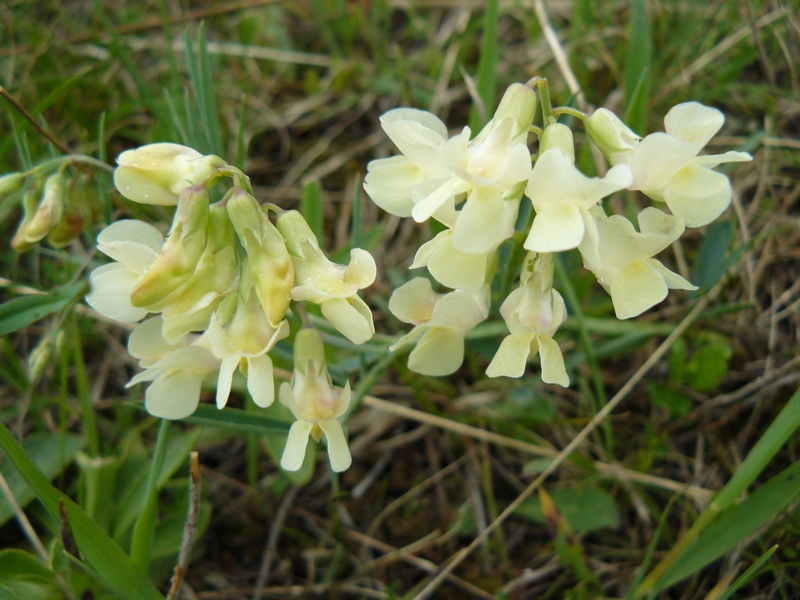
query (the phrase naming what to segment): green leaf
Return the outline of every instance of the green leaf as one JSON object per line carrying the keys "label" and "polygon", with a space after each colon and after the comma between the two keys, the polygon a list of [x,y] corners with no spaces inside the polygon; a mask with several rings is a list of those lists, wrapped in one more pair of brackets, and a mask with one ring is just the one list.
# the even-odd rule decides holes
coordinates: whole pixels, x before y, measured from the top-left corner
{"label": "green leaf", "polygon": [[693,388],[699,391],[710,391],[716,389],[722,379],[728,371],[729,360],[732,355],[732,349],[730,343],[725,339],[719,339],[715,337],[694,352],[687,366],[688,384]]}
{"label": "green leaf", "polygon": [[271,431],[288,432],[291,423],[286,421],[268,417],[262,414],[249,412],[228,407],[224,410],[220,410],[213,406],[201,404],[193,415],[182,420],[189,423],[233,430],[240,432],[264,433]]}
{"label": "green leaf", "polygon": [[318,180],[313,180],[306,183],[303,187],[301,201],[300,211],[314,234],[321,240],[323,235],[323,207],[322,189]]}
{"label": "green leaf", "polygon": [[624,121],[637,133],[644,134],[646,127],[647,106],[650,88],[649,80],[652,58],[652,46],[650,22],[647,12],[647,0],[632,0],[629,24],[629,38],[626,58],[624,87],[625,93],[625,114]]}
{"label": "green leaf", "polygon": [[60,521],[60,506],[62,502],[76,542],[83,558],[111,590],[115,592],[120,599],[131,600],[161,600],[163,596],[143,573],[137,569],[128,556],[80,507],[64,494],[52,486],[3,424],[0,428],[0,446],[19,472],[34,490],[39,500],[54,519]]}
{"label": "green leaf", "polygon": [[692,272],[691,281],[703,291],[710,289],[721,279],[731,264],[724,259],[733,241],[733,228],[729,219],[727,220],[714,222],[707,229],[702,241]]}
{"label": "green leaf", "polygon": [[496,90],[496,78],[499,56],[497,42],[498,0],[488,0],[483,23],[483,38],[481,42],[481,51],[479,59],[476,88],[485,112],[482,114],[476,102],[472,106],[469,119],[469,124],[474,136],[489,119],[489,112],[494,104],[494,98]]}
{"label": "green leaf", "polygon": [[48,315],[55,313],[76,302],[89,291],[88,281],[81,281],[76,283],[58,288],[52,293],[25,296],[13,299],[0,305],[0,336],[26,327]]}
{"label": "green leaf", "polygon": [[778,548],[777,544],[769,549],[740,576],[725,592],[718,600],[728,600],[734,598],[733,594],[742,586],[746,584],[751,579],[756,575],[757,575],[764,565],[775,552]]}
{"label": "green leaf", "polygon": [[16,549],[8,549],[0,551],[0,596],[3,600],[14,599],[58,600],[63,597],[56,583],[53,572],[48,568],[36,557],[26,552]]}
{"label": "green leaf", "polygon": [[685,394],[664,384],[656,382],[648,382],[646,386],[647,391],[650,396],[650,400],[655,404],[668,409],[672,415],[679,417],[685,415],[692,408],[692,402]]}
{"label": "green leaf", "polygon": [[677,560],[661,581],[657,591],[675,583],[691,575],[718,558],[755,532],[771,518],[800,496],[800,460],[757,489],[741,503],[734,506],[709,525],[695,541]]}
{"label": "green leaf", "polygon": [[[579,533],[605,528],[616,528],[619,524],[619,511],[613,497],[607,492],[601,489],[586,485],[576,487],[557,489],[550,494],[553,501],[573,530]],[[547,523],[542,511],[540,502],[538,498],[529,498],[514,513],[520,516],[527,518],[539,523]]]}
{"label": "green leaf", "polygon": [[[78,435],[70,434],[55,435],[42,433],[29,436],[23,443],[24,450],[36,466],[48,480],[52,480],[70,464],[83,444],[83,437]],[[7,482],[18,505],[24,508],[35,496],[35,492],[18,473],[13,464],[4,461],[0,469]],[[0,496],[0,525],[15,515],[13,508],[8,503],[4,496]]]}

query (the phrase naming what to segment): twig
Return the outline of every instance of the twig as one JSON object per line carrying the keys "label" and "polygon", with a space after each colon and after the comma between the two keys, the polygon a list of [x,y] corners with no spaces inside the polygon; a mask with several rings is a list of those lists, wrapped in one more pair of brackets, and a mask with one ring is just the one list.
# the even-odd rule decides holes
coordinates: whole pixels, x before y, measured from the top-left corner
{"label": "twig", "polygon": [[272,563],[274,559],[281,530],[287,516],[289,508],[293,505],[296,496],[299,490],[299,486],[293,486],[286,494],[279,507],[271,526],[262,562],[257,579],[253,596],[253,600],[260,600],[263,592],[268,580]]}
{"label": "twig", "polygon": [[189,505],[186,523],[185,522],[183,537],[169,592],[166,596],[166,600],[176,600],[184,578],[197,532],[201,493],[201,488],[198,452],[192,451],[190,455],[190,472]]}
{"label": "twig", "polygon": [[33,125],[35,129],[59,150],[63,154],[70,154],[69,149],[64,146],[31,115],[13,96],[11,93],[2,86],[0,86],[0,93],[12,106],[16,110],[28,121]]}
{"label": "twig", "polygon": [[620,389],[616,394],[554,459],[534,481],[482,532],[470,544],[453,555],[450,560],[414,598],[421,600],[429,597],[452,572],[487,536],[504,522],[543,482],[551,473],[555,471],[586,438],[620,403],[644,376],[663,356],[677,339],[708,304],[710,300],[722,287],[718,283],[713,290],[699,301],[676,328]]}

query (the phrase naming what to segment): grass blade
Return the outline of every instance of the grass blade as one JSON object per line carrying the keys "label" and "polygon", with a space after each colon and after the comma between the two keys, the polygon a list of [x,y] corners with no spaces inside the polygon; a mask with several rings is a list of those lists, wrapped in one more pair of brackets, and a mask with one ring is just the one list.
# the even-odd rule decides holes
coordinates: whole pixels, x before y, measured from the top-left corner
{"label": "grass blade", "polygon": [[54,519],[59,520],[59,505],[63,502],[75,540],[85,560],[97,573],[105,584],[120,598],[128,600],[161,600],[162,596],[150,581],[133,563],[128,556],[80,507],[64,494],[53,487],[3,424],[0,428],[0,446],[19,473],[33,489],[39,500]]}
{"label": "grass blade", "polygon": [[490,109],[493,107],[496,88],[496,76],[499,57],[497,42],[498,0],[489,0],[486,4],[483,29],[483,36],[477,74],[477,89],[482,105],[473,104],[470,112],[469,125],[474,135],[487,122]]}

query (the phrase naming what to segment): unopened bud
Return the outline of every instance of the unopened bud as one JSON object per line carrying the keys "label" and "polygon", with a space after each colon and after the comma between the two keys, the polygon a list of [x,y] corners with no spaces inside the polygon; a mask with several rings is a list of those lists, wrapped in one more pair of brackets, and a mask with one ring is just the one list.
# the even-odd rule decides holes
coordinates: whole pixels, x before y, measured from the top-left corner
{"label": "unopened bud", "polygon": [[118,167],[114,174],[114,183],[119,192],[128,199],[139,203],[161,205],[177,205],[181,193],[184,189],[203,182],[216,170],[227,165],[222,159],[213,155],[204,156],[194,149],[176,144],[166,143],[155,143],[124,152],[117,159]]}
{"label": "unopened bud", "polygon": [[561,150],[569,159],[573,165],[575,160],[574,151],[574,142],[571,129],[564,124],[554,123],[546,126],[540,141],[540,155],[548,150],[555,149]]}
{"label": "unopened bud", "polygon": [[58,248],[66,245],[81,234],[89,223],[95,206],[94,188],[84,177],[74,178],[67,186],[65,209],[61,219],[48,235],[48,242],[53,246]]}
{"label": "unopened bud", "polygon": [[235,188],[226,205],[231,220],[238,236],[247,253],[247,271],[252,280],[257,295],[271,326],[277,327],[288,309],[291,299],[290,295],[294,284],[294,269],[284,237],[275,226],[270,222],[266,213],[252,196],[240,188]]}
{"label": "unopened bud", "polygon": [[640,138],[629,128],[612,112],[604,108],[599,108],[585,121],[585,128],[590,138],[600,149],[612,165],[629,163],[628,155],[635,146]]}
{"label": "unopened bud", "polygon": [[195,271],[206,244],[210,197],[207,190],[202,186],[186,188],[181,194],[172,227],[159,255],[134,289],[131,295],[131,305],[159,311],[158,304],[186,283]]}
{"label": "unopened bud", "polygon": [[25,179],[25,175],[22,173],[12,173],[0,177],[0,200],[19,190],[23,186]]}
{"label": "unopened bud", "polygon": [[30,242],[27,240],[26,231],[36,212],[41,198],[41,189],[37,182],[33,187],[25,192],[22,203],[23,211],[23,217],[11,241],[11,245],[14,250],[21,253],[31,250],[35,246],[35,242]]}
{"label": "unopened bud", "polygon": [[512,136],[527,136],[537,107],[537,95],[533,88],[525,84],[513,83],[505,92],[492,119],[497,122],[505,118],[512,118],[515,125]]}

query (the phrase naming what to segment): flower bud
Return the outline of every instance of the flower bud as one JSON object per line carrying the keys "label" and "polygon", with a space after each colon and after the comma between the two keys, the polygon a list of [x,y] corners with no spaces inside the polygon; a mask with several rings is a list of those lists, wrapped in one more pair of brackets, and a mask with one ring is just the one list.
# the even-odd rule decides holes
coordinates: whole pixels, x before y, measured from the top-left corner
{"label": "flower bud", "polygon": [[565,125],[557,123],[553,123],[545,127],[540,143],[539,156],[548,150],[556,148],[561,150],[567,157],[572,165],[575,161],[574,150],[574,142],[571,129]]}
{"label": "flower bud", "polygon": [[626,158],[635,147],[640,138],[613,113],[605,108],[599,108],[585,121],[585,128],[590,138],[600,149],[612,165],[629,162]]}
{"label": "flower bud", "polygon": [[167,299],[169,303],[163,310],[164,316],[194,312],[209,305],[218,297],[230,292],[236,279],[238,262],[235,241],[235,233],[225,208],[220,205],[212,205],[209,210],[206,245],[195,270],[186,284]]}
{"label": "flower bud", "polygon": [[177,205],[181,193],[185,188],[204,182],[217,169],[227,165],[222,159],[214,155],[204,156],[192,148],[170,143],[156,143],[123,152],[117,159],[118,167],[114,174],[114,183],[119,192],[128,199],[139,203],[161,205]]}
{"label": "flower bud", "polygon": [[272,327],[277,327],[285,315],[291,300],[290,294],[294,283],[294,268],[284,238],[278,230],[269,220],[266,214],[254,198],[240,188],[236,188],[227,202],[227,211],[236,232],[247,253],[247,266],[248,276],[252,278],[256,293]]}
{"label": "flower bud", "polygon": [[132,306],[158,310],[158,304],[186,283],[195,271],[206,246],[210,196],[203,186],[188,187],[181,193],[172,227],[158,257],[149,268],[133,291],[131,299]]}
{"label": "flower bud", "polygon": [[58,248],[66,245],[71,241],[81,235],[91,219],[95,204],[94,189],[85,178],[80,177],[74,179],[67,185],[65,209],[61,219],[48,235],[48,242],[53,246]]}
{"label": "flower bud", "polygon": [[28,241],[26,237],[26,232],[28,227],[37,211],[39,204],[41,193],[40,185],[36,182],[32,188],[27,190],[23,196],[22,206],[23,208],[23,217],[12,239],[11,244],[12,248],[17,252],[22,253],[30,250],[35,246],[35,242]]}
{"label": "flower bud", "polygon": [[505,92],[492,119],[497,122],[505,118],[512,118],[514,123],[512,137],[527,136],[537,107],[537,95],[533,88],[525,84],[513,83]]}
{"label": "flower bud", "polygon": [[0,200],[19,190],[25,182],[25,175],[22,173],[11,173],[0,177]]}

